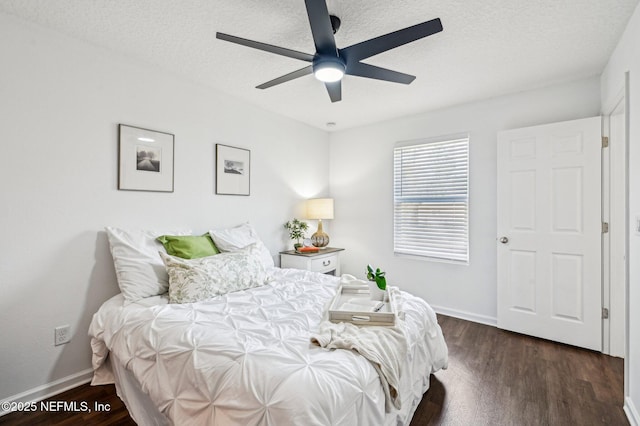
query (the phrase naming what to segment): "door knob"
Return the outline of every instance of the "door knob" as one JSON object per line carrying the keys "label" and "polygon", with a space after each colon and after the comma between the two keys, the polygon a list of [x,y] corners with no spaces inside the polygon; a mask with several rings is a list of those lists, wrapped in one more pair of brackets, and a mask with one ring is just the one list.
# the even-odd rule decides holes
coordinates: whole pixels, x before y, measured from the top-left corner
{"label": "door knob", "polygon": [[509,241],[510,240],[506,237],[504,236],[499,239],[499,241],[503,244],[507,244]]}

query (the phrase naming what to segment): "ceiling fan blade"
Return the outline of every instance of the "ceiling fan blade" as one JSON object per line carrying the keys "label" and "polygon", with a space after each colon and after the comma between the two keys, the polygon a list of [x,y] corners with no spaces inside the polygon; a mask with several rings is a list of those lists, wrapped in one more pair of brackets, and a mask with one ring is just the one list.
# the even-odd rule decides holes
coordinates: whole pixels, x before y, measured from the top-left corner
{"label": "ceiling fan blade", "polygon": [[330,55],[336,57],[338,54],[331,22],[325,0],[305,0],[306,7],[312,34],[317,54],[322,55]]}
{"label": "ceiling fan blade", "polygon": [[353,63],[349,63],[346,70],[346,74],[363,77],[387,81],[404,84],[409,84],[416,78],[415,76],[391,70],[360,62]]}
{"label": "ceiling fan blade", "polygon": [[344,57],[348,65],[352,62],[356,62],[414,41],[442,31],[443,29],[440,19],[438,18],[432,20],[377,37],[360,43],[355,44],[340,50],[340,55]]}
{"label": "ceiling fan blade", "polygon": [[255,88],[261,89],[265,89],[291,80],[311,74],[312,74],[313,70],[311,65],[290,73],[269,81],[258,86]]}
{"label": "ceiling fan blade", "polygon": [[217,32],[216,34],[216,38],[238,44],[264,51],[308,62],[313,62],[314,55],[309,54],[268,44],[238,37],[223,33]]}
{"label": "ceiling fan blade", "polygon": [[331,100],[331,102],[336,102],[341,101],[341,81],[336,81],[338,82],[326,83],[325,84]]}

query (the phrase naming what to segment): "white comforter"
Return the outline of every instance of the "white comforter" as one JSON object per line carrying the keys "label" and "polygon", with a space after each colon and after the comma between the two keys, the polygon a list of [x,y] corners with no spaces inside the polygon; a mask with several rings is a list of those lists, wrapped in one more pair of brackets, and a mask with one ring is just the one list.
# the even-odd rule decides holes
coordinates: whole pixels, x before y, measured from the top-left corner
{"label": "white comforter", "polygon": [[159,296],[126,306],[120,294],[106,302],[94,316],[89,332],[93,350],[94,384],[113,383],[113,377],[105,361],[110,351],[131,371],[141,386],[162,413],[178,425],[385,425],[408,424],[415,409],[429,385],[429,374],[447,366],[447,348],[433,311],[423,300],[402,292],[397,298],[398,310],[403,312],[408,351],[402,366],[400,381],[401,408],[385,414],[385,395],[378,373],[369,361],[352,350],[327,350],[311,344],[310,336],[318,327],[339,283],[337,278],[299,270],[275,268],[271,273],[275,280],[266,286],[224,295],[205,302],[179,305],[167,303],[166,298]]}

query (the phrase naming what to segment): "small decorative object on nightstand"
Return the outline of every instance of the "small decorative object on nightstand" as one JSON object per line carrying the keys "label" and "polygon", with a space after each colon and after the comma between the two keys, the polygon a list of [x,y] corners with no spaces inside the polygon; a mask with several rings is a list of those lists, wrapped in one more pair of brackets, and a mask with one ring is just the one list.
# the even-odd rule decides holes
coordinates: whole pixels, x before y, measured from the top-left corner
{"label": "small decorative object on nightstand", "polygon": [[308,239],[305,238],[305,233],[308,228],[308,223],[300,221],[296,218],[284,223],[284,228],[289,232],[289,236],[291,240],[296,240],[296,243],[294,245],[294,249],[297,250],[304,245],[300,243],[301,237],[306,242]]}
{"label": "small decorative object on nightstand", "polygon": [[306,201],[307,217],[309,219],[318,220],[318,228],[311,238],[314,246],[321,248],[323,248],[327,246],[329,242],[329,236],[323,231],[322,222],[323,219],[334,219],[334,200],[330,198],[319,198],[317,199],[311,199]]}
{"label": "small decorative object on nightstand", "polygon": [[331,275],[340,276],[340,252],[345,249],[328,247],[316,253],[301,253],[294,250],[280,252],[281,268],[290,268],[301,269],[310,271],[323,273]]}

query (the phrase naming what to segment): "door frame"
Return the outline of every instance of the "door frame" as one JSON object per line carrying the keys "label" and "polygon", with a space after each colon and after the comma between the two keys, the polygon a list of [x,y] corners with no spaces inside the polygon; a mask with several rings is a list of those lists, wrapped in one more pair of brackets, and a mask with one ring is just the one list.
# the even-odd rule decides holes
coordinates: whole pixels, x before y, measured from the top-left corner
{"label": "door frame", "polygon": [[[621,239],[613,235],[603,234],[602,260],[603,266],[602,294],[603,308],[608,308],[611,315],[616,313],[625,312],[621,322],[616,323],[603,318],[603,353],[614,356],[628,358],[629,343],[628,338],[628,317],[629,267],[627,258],[629,243],[629,211],[628,207],[629,191],[628,173],[629,133],[629,116],[628,73],[625,73],[625,78],[621,87],[617,94],[602,105],[603,127],[603,136],[609,137],[610,144],[608,149],[603,149],[602,180],[603,201],[602,212],[604,222],[609,222],[612,209],[621,209],[624,213],[624,220],[622,224],[613,224],[613,226],[624,226]],[[618,270],[617,274],[624,277],[623,294],[612,294],[612,291],[621,291],[611,286],[611,277],[616,273],[610,260],[611,251],[614,246],[623,251],[624,259],[623,271]],[[621,104],[624,105],[624,136],[622,142],[611,137],[611,125],[610,118]],[[617,196],[611,194],[610,185],[622,184],[626,185],[624,193]],[[612,169],[623,170],[623,182],[617,181],[611,173]],[[610,155],[611,149],[622,149],[624,156]],[[625,362],[625,388],[628,382],[628,370]]]}

